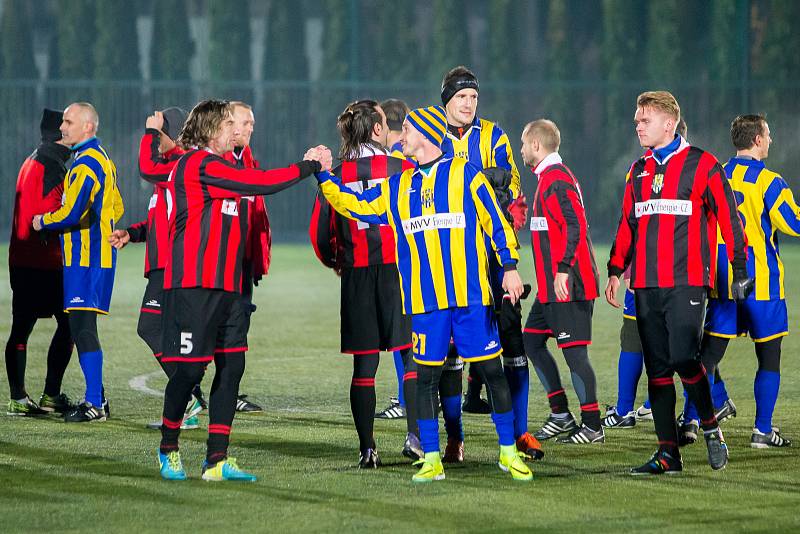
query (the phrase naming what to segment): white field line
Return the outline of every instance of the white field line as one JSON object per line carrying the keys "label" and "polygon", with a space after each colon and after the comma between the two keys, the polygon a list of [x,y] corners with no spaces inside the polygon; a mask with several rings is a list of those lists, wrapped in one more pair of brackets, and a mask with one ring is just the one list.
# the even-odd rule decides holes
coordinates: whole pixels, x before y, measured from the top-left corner
{"label": "white field line", "polygon": [[[129,380],[129,387],[134,390],[147,395],[163,398],[164,394],[163,391],[154,390],[147,385],[148,380],[162,375],[163,371],[159,369],[155,371],[135,376]],[[293,408],[289,407],[283,408],[276,408],[274,407],[269,409],[272,411],[291,413],[310,413],[324,415],[348,415],[346,412],[338,411],[315,410],[306,408]]]}

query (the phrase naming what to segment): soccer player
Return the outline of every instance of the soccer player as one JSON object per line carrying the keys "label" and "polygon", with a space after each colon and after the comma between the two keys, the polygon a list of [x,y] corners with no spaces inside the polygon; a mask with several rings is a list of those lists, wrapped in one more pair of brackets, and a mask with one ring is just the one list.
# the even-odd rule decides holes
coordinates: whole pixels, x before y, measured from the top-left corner
{"label": "soccer player", "polygon": [[[479,86],[476,76],[463,65],[450,70],[442,79],[441,98],[446,111],[448,130],[442,145],[442,151],[468,160],[482,170],[497,168],[509,172],[511,177],[506,189],[510,198],[506,210],[519,224],[514,229],[519,229],[526,219],[520,212],[526,209],[525,198],[521,195],[519,173],[515,164],[508,136],[493,122],[477,117]],[[513,306],[507,310],[506,320],[501,322],[500,336],[504,350],[503,357],[504,370],[511,392],[514,415],[514,433],[520,450],[536,458],[541,458],[541,445],[527,430],[527,414],[529,379],[528,364],[523,350],[521,307]],[[444,416],[448,434],[448,443],[444,457],[446,462],[463,462],[463,432],[460,410],[473,413],[489,413],[489,406],[480,397],[482,382],[478,373],[470,371],[463,406],[459,406],[462,388],[462,365],[452,350],[443,374],[440,392]],[[490,263],[489,274],[497,314],[501,314],[504,295],[501,284],[502,270],[492,254],[488,254]],[[487,241],[487,251],[491,247]]]}
{"label": "soccer player", "polygon": [[386,115],[388,132],[387,130],[386,146],[391,156],[399,158],[405,158],[402,151],[402,145],[401,141],[402,133],[402,124],[410,109],[404,101],[397,99],[388,99],[381,102],[380,105]]}
{"label": "soccer player", "polygon": [[[524,346],[545,389],[552,412],[535,437],[539,439],[549,439],[563,433],[568,433],[558,442],[576,444],[604,443],[604,438],[596,392],[596,377],[590,362],[587,348],[591,341],[591,325],[594,301],[599,295],[597,271],[592,243],[589,235],[582,190],[572,171],[564,164],[558,152],[561,140],[560,131],[553,121],[542,119],[529,123],[523,131],[521,151],[525,164],[531,167],[538,180],[531,221],[532,244],[538,291],[524,328]],[[573,385],[580,402],[582,425],[578,426],[568,407],[567,397],[561,383],[556,362],[545,344],[550,337],[554,337],[570,369]]]}
{"label": "soccer player", "polygon": [[433,106],[411,110],[403,124],[403,147],[405,156],[414,156],[420,167],[393,176],[376,187],[360,192],[349,189],[336,176],[324,172],[317,175],[323,194],[339,213],[363,222],[389,224],[395,235],[396,259],[399,271],[404,313],[412,316],[412,348],[414,361],[418,364],[418,422],[424,457],[420,470],[411,478],[415,483],[445,479],[439,445],[436,393],[451,338],[465,361],[474,361],[488,389],[501,450],[498,465],[516,480],[531,481],[532,473],[518,455],[513,434],[513,415],[510,396],[499,358],[501,352],[488,277],[488,262],[484,234],[490,236],[494,251],[504,270],[503,287],[515,303],[523,291],[523,285],[516,268],[518,257],[516,236],[501,212],[488,181],[478,168],[463,159],[443,154],[440,147],[447,128],[444,108]]}
{"label": "soccer player", "polygon": [[[322,167],[319,161],[305,160],[287,167],[271,170],[238,169],[221,157],[232,149],[237,134],[230,104],[220,100],[206,100],[197,104],[190,113],[179,137],[180,144],[191,148],[179,160],[169,182],[169,242],[164,277],[164,301],[162,311],[162,360],[170,378],[165,390],[159,457],[161,474],[164,479],[181,480],[186,478],[179,452],[178,440],[185,407],[193,387],[201,381],[207,364],[214,360],[216,369],[209,400],[209,434],[202,478],[211,481],[233,480],[254,481],[257,477],[240,469],[235,459],[228,457],[227,451],[240,380],[244,370],[247,326],[245,312],[241,304],[241,274],[248,219],[239,213],[243,195],[271,194],[291,186]],[[330,168],[329,159],[323,162]]]}
{"label": "soccer player", "polygon": [[[156,111],[146,119],[144,133],[140,141],[138,159],[139,175],[153,186],[153,192],[148,205],[147,219],[131,225],[126,229],[118,229],[113,231],[109,241],[118,251],[131,242],[146,242],[144,273],[147,283],[142,300],[137,328],[137,333],[148,346],[162,369],[167,370],[162,364],[161,333],[164,277],[169,224],[167,210],[168,203],[166,195],[169,176],[185,151],[175,143],[188,114],[182,109],[174,106],[160,111]],[[182,425],[182,429],[192,429],[200,427],[197,415],[203,408],[205,402],[198,392],[187,409]],[[161,420],[147,425],[155,429],[160,428]]]}
{"label": "soccer player", "polygon": [[108,241],[116,223],[124,213],[124,207],[117,185],[116,167],[96,136],[100,118],[91,103],[79,102],[70,105],[65,109],[60,129],[63,141],[74,152],[74,160],[64,181],[64,200],[59,209],[35,216],[32,221],[34,230],[60,231],[64,266],[64,309],[69,315],[70,330],[79,355],[79,362],[85,378],[86,388],[84,401],[64,416],[66,422],[84,422],[105,421],[108,415],[108,405],[105,398],[102,378],[103,354],[97,331],[97,315],[108,315],[113,287],[117,251]]}
{"label": "soccer player", "polygon": [[[404,101],[397,99],[387,99],[379,104],[385,115],[387,124],[385,146],[391,157],[405,159],[402,150],[401,140],[403,122],[410,109]],[[406,406],[404,390],[405,376],[404,359],[401,351],[394,351],[393,355],[398,384],[398,392],[396,397],[391,397],[388,406],[375,414],[375,417],[383,419],[393,419],[406,417]],[[412,425],[416,428],[415,420]]]}
{"label": "soccer player", "polygon": [[[754,291],[746,300],[737,302],[731,298],[731,271],[722,260],[717,263],[717,284],[709,299],[701,355],[702,361],[709,373],[709,380],[714,381],[713,373],[724,355],[730,339],[749,333],[754,343],[758,364],[754,385],[756,413],[751,439],[751,448],[786,447],[792,445],[771,422],[779,391],[781,347],[782,340],[789,332],[783,280],[786,272],[778,250],[778,232],[793,236],[800,236],[800,210],[789,187],[780,175],[765,166],[772,140],[768,123],[763,115],[743,115],[735,118],[731,125],[731,138],[737,153],[723,166],[733,192],[748,241],[748,275],[755,278]],[[723,258],[728,246],[718,238],[719,258]]]}
{"label": "soccer player", "polygon": [[[70,151],[62,139],[59,129],[63,116],[63,112],[44,109],[40,125],[41,142],[35,151],[25,160],[18,174],[8,261],[12,295],[12,326],[5,350],[5,361],[10,390],[7,414],[14,416],[35,416],[54,412],[65,413],[75,408],[61,388],[64,374],[70,360],[73,347],[67,315],[63,312],[63,278],[61,246],[57,234],[46,232],[39,234],[31,231],[31,219],[34,214],[56,210],[60,207],[66,172],[66,163],[70,157]],[[48,350],[45,386],[38,405],[29,396],[25,387],[25,376],[28,339],[38,319],[54,317],[58,324]]]}
{"label": "soccer player", "polygon": [[[246,208],[246,215],[248,219],[248,226],[242,270],[242,303],[245,309],[248,332],[250,323],[250,315],[256,311],[256,306],[252,303],[253,289],[268,272],[271,259],[271,232],[268,214],[263,197],[259,195],[242,197],[241,208]],[[238,168],[247,168],[256,169],[260,167],[259,163],[253,156],[250,144],[252,134],[254,130],[255,118],[251,106],[241,101],[232,101],[231,105],[235,128],[238,133],[234,140],[234,149],[222,156]],[[240,393],[237,397],[236,412],[255,413],[263,411],[262,407],[248,399],[248,395]],[[245,213],[240,212],[240,218]]]}
{"label": "soccer player", "polygon": [[620,306],[616,301],[621,275],[631,265],[631,285],[635,292],[637,320],[648,378],[648,387],[659,448],[648,462],[631,470],[632,475],[650,475],[682,472],[674,405],[677,400],[672,376],[677,373],[698,409],[707,446],[709,463],[714,470],[727,466],[728,451],[714,413],[709,384],[698,358],[707,289],[713,286],[716,245],[708,239],[718,226],[728,247],[728,260],[733,264],[734,298],[744,299],[753,285],[747,274],[745,236],[737,214],[735,201],[723,169],[713,155],[689,144],[675,132],[681,109],[673,95],[665,91],[652,91],[639,94],[634,120],[641,145],[651,151],[631,165],[622,203],[622,213],[608,264],[608,281],[605,292],[606,299],[614,307]]}
{"label": "soccer player", "polygon": [[[618,361],[618,388],[617,403],[613,406],[608,406],[606,414],[602,421],[602,425],[606,428],[633,428],[638,420],[652,420],[652,413],[648,399],[637,409],[633,410],[637,388],[644,364],[641,343],[636,325],[636,314],[634,294],[630,287],[630,272],[626,271],[624,278],[626,285],[623,309],[623,321],[620,331],[620,353]],[[676,128],[676,133],[685,139],[687,135],[687,124],[682,116]]]}
{"label": "soccer player", "polygon": [[[408,403],[406,412],[407,432],[403,454],[415,461],[422,456],[418,435],[415,405],[417,366],[411,359],[411,318],[404,315],[395,254],[395,241],[390,226],[358,222],[336,214],[320,191],[317,196],[312,215],[310,234],[315,251],[322,262],[338,271],[341,277],[341,352],[353,355],[353,371],[350,389],[350,405],[359,440],[359,468],[376,468],[380,466],[373,430],[376,403],[375,380],[381,350],[400,352],[404,360],[401,379]],[[332,171],[346,186],[355,191],[364,191],[378,186],[389,177],[415,167],[409,161],[388,156],[386,148],[386,117],[377,102],[372,100],[359,100],[348,105],[336,120],[341,139],[339,157],[343,162]]]}

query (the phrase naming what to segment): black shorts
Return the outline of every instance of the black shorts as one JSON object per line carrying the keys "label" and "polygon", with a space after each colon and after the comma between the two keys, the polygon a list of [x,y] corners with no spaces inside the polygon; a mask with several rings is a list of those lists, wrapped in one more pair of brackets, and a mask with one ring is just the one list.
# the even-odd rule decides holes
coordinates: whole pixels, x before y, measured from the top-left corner
{"label": "black shorts", "polygon": [[525,325],[524,332],[534,334],[543,334],[555,338],[559,348],[567,348],[571,346],[591,344],[593,305],[594,300],[584,301],[541,303],[537,297],[531,309]]}
{"label": "black shorts", "polygon": [[374,266],[343,269],[341,277],[341,352],[352,354],[373,353],[379,351],[403,350],[411,347],[411,317],[403,314],[402,303],[398,271],[394,263]]}
{"label": "black shorts", "polygon": [[642,345],[645,364],[649,378],[672,377],[681,366],[693,360],[699,360],[700,343],[702,338],[707,296],[706,287],[683,286],[672,288],[651,288],[637,289],[634,294],[637,312],[637,323]]}
{"label": "black shorts", "polygon": [[245,312],[241,297],[238,293],[201,288],[179,288],[164,291],[162,315],[162,343],[163,351],[162,362],[176,361],[187,362],[211,362],[215,353],[238,352],[247,350],[247,332],[249,325],[249,318]]}
{"label": "black shorts", "polygon": [[9,268],[10,282],[12,290],[12,314],[24,316],[42,318],[50,317],[64,312],[63,295],[63,273],[62,269],[47,270],[13,266]]}
{"label": "black shorts", "polygon": [[147,283],[140,310],[140,314],[136,332],[145,340],[157,358],[162,357],[161,344],[161,323],[164,291],[163,287],[164,273],[164,269],[160,269],[150,271],[147,276]]}
{"label": "black shorts", "polygon": [[627,352],[642,353],[642,345],[638,329],[636,320],[625,317],[623,319],[623,324],[620,330],[620,347],[622,352]]}

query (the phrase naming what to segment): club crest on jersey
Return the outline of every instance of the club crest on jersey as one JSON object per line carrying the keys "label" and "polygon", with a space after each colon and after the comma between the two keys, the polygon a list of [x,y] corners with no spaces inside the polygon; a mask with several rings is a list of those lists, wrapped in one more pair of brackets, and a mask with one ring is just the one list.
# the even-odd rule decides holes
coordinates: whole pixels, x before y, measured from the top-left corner
{"label": "club crest on jersey", "polygon": [[654,194],[659,194],[663,188],[663,184],[664,174],[660,173],[654,176],[651,188]]}
{"label": "club crest on jersey", "polygon": [[430,208],[434,203],[434,197],[432,189],[426,189],[421,192],[421,204],[426,208]]}

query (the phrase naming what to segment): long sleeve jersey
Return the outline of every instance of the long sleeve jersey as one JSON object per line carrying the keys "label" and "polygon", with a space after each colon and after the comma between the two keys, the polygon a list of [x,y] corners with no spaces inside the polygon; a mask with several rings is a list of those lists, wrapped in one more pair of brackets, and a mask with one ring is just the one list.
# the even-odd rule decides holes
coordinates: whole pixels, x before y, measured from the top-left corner
{"label": "long sleeve jersey", "polygon": [[127,229],[133,242],[146,242],[145,265],[145,277],[153,270],[164,269],[166,264],[165,254],[169,241],[168,231],[169,227],[166,191],[170,174],[185,151],[177,147],[163,154],[159,153],[160,134],[159,130],[147,128],[140,142],[139,155],[138,161],[140,177],[153,185],[153,192],[149,201],[146,220],[133,224]]}
{"label": "long sleeve jersey", "polygon": [[554,290],[554,280],[556,273],[569,273],[568,292],[568,301],[592,300],[598,297],[599,279],[580,186],[576,178],[557,153],[551,153],[534,170],[539,180],[534,198],[531,222],[532,245],[538,290],[537,299],[543,303],[557,301]]}
{"label": "long sleeve jersey", "polygon": [[444,156],[430,167],[406,170],[363,192],[355,191],[343,184],[339,178],[326,172],[317,175],[323,193],[336,211],[348,217],[371,224],[387,224],[393,229],[396,246],[396,260],[400,277],[404,314],[418,314],[455,307],[492,304],[492,294],[488,276],[488,261],[484,233],[490,237],[499,263],[506,268],[515,268],[519,258],[515,234],[503,215],[490,185],[480,169],[463,159]]}
{"label": "long sleeve jersey", "polygon": [[507,134],[493,122],[476,117],[473,122],[459,138],[448,131],[442,143],[442,151],[446,154],[450,154],[454,157],[466,159],[481,170],[492,167],[499,167],[512,172],[512,181],[509,188],[513,200],[520,196],[521,190],[520,175],[513,158],[513,152]]}
{"label": "long sleeve jersey", "polygon": [[[348,218],[335,212],[320,190],[314,204],[309,230],[311,242],[317,256],[324,265],[334,268],[353,268],[395,263],[395,243],[393,230],[386,224],[376,225]],[[332,171],[346,187],[361,192],[377,186],[391,176],[416,167],[413,162],[384,155],[374,155],[343,162]]]}
{"label": "long sleeve jersey", "polygon": [[[264,199],[261,195],[244,196],[239,204],[241,217],[245,212],[248,220],[248,231],[245,243],[244,261],[249,265],[249,273],[256,285],[260,279],[268,273],[271,260],[271,250],[272,238],[269,218]],[[223,158],[238,168],[255,169],[260,168],[260,164],[253,156],[250,146],[244,146],[239,149],[223,154]]]}
{"label": "long sleeve jersey", "polygon": [[107,242],[117,222],[124,214],[124,206],[117,185],[116,167],[97,139],[94,137],[72,148],[75,158],[64,181],[64,198],[62,206],[58,210],[44,214],[42,222],[43,229],[61,231],[63,260],[66,267],[113,268],[117,251]]}
{"label": "long sleeve jersey", "polygon": [[635,162],[628,173],[622,205],[622,212],[608,264],[608,276],[619,276],[631,265],[631,285],[634,289],[652,287],[700,286],[714,287],[716,257],[716,238],[718,225],[725,242],[729,244],[728,259],[736,269],[746,269],[746,241],[731,189],[722,167],[713,155],[699,148],[691,146],[682,138],[678,147],[659,162],[651,150]]}
{"label": "long sleeve jersey", "polygon": [[242,196],[271,194],[281,191],[321,168],[317,161],[305,161],[282,168],[267,170],[239,169],[221,157],[203,149],[193,149],[181,157],[169,181],[169,195],[172,200],[169,215],[170,235],[164,285],[164,289],[201,287],[211,289],[220,289],[231,292],[241,292],[242,267],[248,224],[247,217],[239,217],[239,206]]}
{"label": "long sleeve jersey", "polygon": [[[724,168],[736,201],[748,244],[747,272],[755,281],[755,288],[750,297],[759,300],[772,300],[785,298],[784,284],[785,268],[779,252],[778,232],[793,236],[800,236],[800,210],[788,185],[780,175],[766,168],[762,161],[745,158],[734,157],[725,164]],[[719,258],[717,264],[717,284],[712,296],[729,300],[733,273],[730,266],[726,261],[728,248],[721,234],[718,235]]]}

